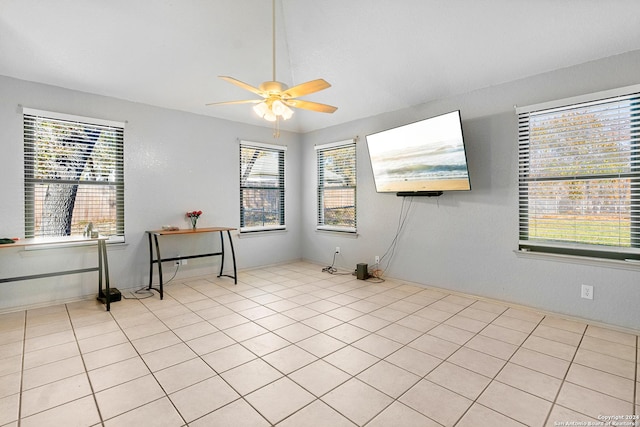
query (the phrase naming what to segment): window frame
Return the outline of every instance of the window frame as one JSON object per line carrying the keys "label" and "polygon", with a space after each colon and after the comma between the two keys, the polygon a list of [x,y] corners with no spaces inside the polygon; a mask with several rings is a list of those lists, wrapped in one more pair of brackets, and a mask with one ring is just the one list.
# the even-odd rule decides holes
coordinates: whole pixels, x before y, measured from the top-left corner
{"label": "window frame", "polygon": [[[317,178],[316,193],[317,198],[316,223],[316,230],[355,234],[357,233],[357,156],[356,139],[350,139],[331,143],[318,145],[314,146],[316,153]],[[324,176],[325,178],[324,164],[321,159],[324,154],[336,150],[341,150],[347,148],[353,149],[353,162],[354,184],[337,187],[331,187],[331,189],[353,189],[353,200],[354,204],[353,209],[353,226],[343,225],[325,225],[325,219],[326,213],[324,207],[325,193]]]}
{"label": "window frame", "polygon": [[[640,84],[615,89],[516,108],[518,120],[519,168],[518,176],[519,210],[519,232],[518,248],[520,252],[531,252],[552,255],[569,256],[614,261],[628,261],[637,262],[640,258],[640,162],[638,158],[640,154],[640,111],[637,104],[640,99]],[[628,179],[630,199],[629,204],[630,215],[629,230],[630,246],[597,244],[537,238],[529,239],[529,201],[528,184],[537,180],[530,178],[529,161],[529,117],[538,114],[568,111],[582,106],[612,104],[626,99],[630,101],[629,121],[630,131],[630,171],[606,174],[590,173],[578,173],[564,177],[542,177],[539,181],[573,182],[585,180]],[[563,157],[554,157],[555,160]]]}
{"label": "window frame", "polygon": [[[241,234],[256,233],[272,231],[286,231],[286,157],[287,147],[282,145],[271,144],[241,140],[239,142],[239,197],[240,201],[239,208],[239,230]],[[278,154],[278,186],[251,186],[243,185],[243,148],[250,148]],[[278,204],[279,224],[274,225],[254,226],[245,226],[244,189],[251,189],[278,190],[279,203]]]}
{"label": "window frame", "polygon": [[[125,123],[116,121],[95,118],[22,107],[23,129],[24,195],[24,229],[26,238],[37,237],[35,227],[36,185],[46,183],[67,184],[81,186],[114,186],[116,191],[115,198],[116,202],[115,213],[116,228],[115,233],[108,236],[107,243],[125,243],[125,203],[124,192],[125,188],[124,173],[124,153]],[[92,130],[107,130],[116,134],[113,140],[115,142],[112,159],[115,163],[115,177],[113,181],[84,180],[80,177],[72,180],[44,179],[34,177],[34,164],[31,157],[37,142],[30,127],[34,123],[40,120],[62,123],[68,122],[69,127],[79,125],[84,126]],[[79,235],[70,231],[70,236]]]}

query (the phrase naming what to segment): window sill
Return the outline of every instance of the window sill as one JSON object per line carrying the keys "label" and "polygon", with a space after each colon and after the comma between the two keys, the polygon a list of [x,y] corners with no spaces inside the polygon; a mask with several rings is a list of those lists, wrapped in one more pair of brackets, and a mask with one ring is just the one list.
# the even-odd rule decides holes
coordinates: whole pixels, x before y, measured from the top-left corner
{"label": "window sill", "polygon": [[247,237],[262,236],[274,234],[286,233],[287,229],[284,227],[276,227],[272,228],[258,228],[242,230],[239,231],[238,236],[241,238]]}
{"label": "window sill", "polygon": [[640,260],[618,260],[572,255],[549,253],[534,251],[523,249],[513,251],[518,258],[527,259],[533,259],[560,262],[579,264],[598,267],[623,269],[625,270],[640,271]]}
{"label": "window sill", "polygon": [[355,229],[343,229],[328,227],[317,227],[315,231],[320,233],[325,234],[333,235],[342,237],[357,238],[359,235]]}
{"label": "window sill", "polygon": [[[98,242],[95,240],[87,240],[87,238],[76,236],[67,236],[65,237],[43,237],[24,239],[30,243],[23,246],[19,244],[16,247],[22,246],[23,251],[33,251],[64,248],[95,246]],[[118,246],[125,246],[126,244],[123,237],[115,237],[106,240],[107,248],[110,248]]]}

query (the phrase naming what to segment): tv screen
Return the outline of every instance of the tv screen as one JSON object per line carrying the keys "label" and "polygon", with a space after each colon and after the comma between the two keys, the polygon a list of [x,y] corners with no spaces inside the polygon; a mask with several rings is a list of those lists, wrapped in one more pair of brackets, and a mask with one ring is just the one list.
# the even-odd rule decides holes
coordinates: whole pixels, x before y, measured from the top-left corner
{"label": "tv screen", "polygon": [[366,139],[377,192],[389,192],[408,193],[454,191],[467,190],[471,189],[462,130],[460,111],[454,111],[449,113],[368,135]]}

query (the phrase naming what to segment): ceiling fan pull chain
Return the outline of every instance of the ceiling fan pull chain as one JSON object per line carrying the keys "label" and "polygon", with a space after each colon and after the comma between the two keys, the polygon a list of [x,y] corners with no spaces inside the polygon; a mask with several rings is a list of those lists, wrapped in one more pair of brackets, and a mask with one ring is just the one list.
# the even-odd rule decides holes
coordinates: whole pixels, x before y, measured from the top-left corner
{"label": "ceiling fan pull chain", "polygon": [[278,138],[280,137],[280,133],[279,122],[280,120],[279,116],[276,116],[276,120],[275,120],[273,136],[274,138]]}

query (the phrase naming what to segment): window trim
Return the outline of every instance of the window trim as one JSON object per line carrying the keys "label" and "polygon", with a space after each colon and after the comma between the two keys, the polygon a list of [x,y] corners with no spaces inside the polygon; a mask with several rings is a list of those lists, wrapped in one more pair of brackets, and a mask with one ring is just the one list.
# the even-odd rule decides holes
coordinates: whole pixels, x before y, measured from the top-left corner
{"label": "window trim", "polygon": [[[528,257],[537,254],[544,257],[575,258],[587,262],[611,262],[625,264],[640,262],[640,249],[639,238],[631,235],[631,247],[580,244],[576,242],[518,240],[518,247],[517,254]],[[607,99],[614,103],[616,98],[635,97],[640,97],[640,84],[587,94],[519,107],[515,106],[518,124],[518,156],[519,174],[518,172],[519,225],[518,236],[522,235],[522,221],[527,222],[529,216],[522,220],[522,192],[521,188],[523,177],[527,172],[521,172],[521,146],[524,139],[522,135],[529,132],[523,130],[523,117],[527,116],[534,115],[539,112],[549,113],[566,110],[579,105],[584,106],[603,104]],[[606,179],[609,175],[585,175],[573,177],[568,177],[567,180],[586,179],[593,179],[597,178]],[[633,167],[630,173],[614,175],[629,175],[632,182],[631,191],[638,186],[635,169],[639,166]],[[631,232],[640,220],[640,214],[632,211],[630,221]],[[526,123],[530,123],[526,117]]]}
{"label": "window trim", "polygon": [[[283,145],[272,144],[243,140],[238,140],[239,144],[238,152],[239,154],[239,173],[240,177],[239,186],[239,206],[240,210],[239,225],[239,234],[243,235],[266,233],[276,231],[287,231],[286,220],[286,204],[287,200],[286,193],[286,174],[287,152],[287,146]],[[249,147],[280,152],[283,157],[282,163],[281,178],[280,176],[281,187],[278,187],[283,200],[281,204],[282,212],[281,211],[282,224],[278,225],[272,225],[248,227],[242,227],[243,219],[243,188],[248,188],[242,186],[242,147]],[[270,187],[267,189],[274,189],[274,187]],[[253,189],[258,187],[249,187]]]}
{"label": "window trim", "polygon": [[640,92],[640,84],[629,86],[576,96],[555,100],[524,106],[515,106],[515,108],[517,115],[524,113],[530,113],[542,110],[551,110],[556,108],[560,109],[575,104],[579,104],[599,101],[607,98],[611,98],[628,95],[633,93]]}
{"label": "window trim", "polygon": [[[121,244],[125,243],[125,212],[124,205],[125,201],[124,164],[124,137],[126,122],[116,121],[92,117],[42,110],[28,107],[20,106],[22,110],[23,133],[23,163],[24,167],[23,184],[24,205],[25,236],[28,227],[33,227],[35,218],[29,215],[26,211],[33,205],[34,200],[29,201],[27,195],[27,189],[37,183],[33,178],[29,179],[28,174],[32,169],[27,167],[26,162],[26,142],[24,138],[25,130],[26,116],[30,116],[57,121],[64,121],[81,124],[92,125],[100,127],[107,127],[118,128],[122,133],[121,145],[118,149],[121,153],[121,170],[117,170],[118,177],[120,181],[120,186],[115,180],[118,195],[115,197],[119,200],[122,200],[122,205],[116,208],[116,223],[120,222],[122,226],[122,234],[117,234],[109,236],[106,244]],[[60,247],[75,246],[83,246],[75,242],[68,243],[59,243],[54,246]],[[67,182],[73,184],[82,184],[83,182],[79,180],[71,181],[59,181],[62,183]],[[93,185],[91,181],[83,183],[86,185]],[[45,245],[45,248],[54,247],[51,245]],[[48,180],[37,180],[41,182],[45,182]],[[121,215],[117,214],[121,209]]]}
{"label": "window trim", "polygon": [[63,113],[41,110],[26,107],[22,107],[23,116],[26,115],[31,115],[48,118],[67,121],[91,124],[102,126],[125,128],[126,122],[122,122],[103,119],[91,117],[75,115]]}
{"label": "window trim", "polygon": [[[351,234],[357,234],[357,145],[357,138],[344,140],[323,144],[314,145],[316,155],[316,230],[338,233]],[[318,161],[318,152],[327,150],[344,148],[352,146],[354,150],[354,167],[356,175],[356,181],[353,187],[354,193],[354,227],[330,225],[321,224],[319,219],[323,216],[322,207],[322,189],[320,179],[320,170],[321,166]]]}

